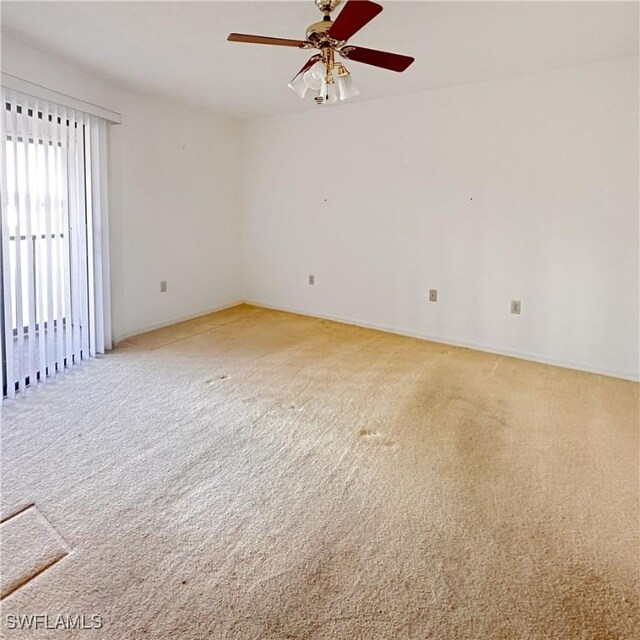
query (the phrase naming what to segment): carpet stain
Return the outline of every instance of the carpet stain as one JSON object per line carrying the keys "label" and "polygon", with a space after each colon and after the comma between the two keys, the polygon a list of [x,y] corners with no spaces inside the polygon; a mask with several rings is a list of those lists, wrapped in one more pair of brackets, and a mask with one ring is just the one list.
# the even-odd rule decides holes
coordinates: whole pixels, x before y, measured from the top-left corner
{"label": "carpet stain", "polygon": [[392,440],[387,438],[382,434],[376,431],[367,429],[362,429],[358,432],[358,436],[365,442],[370,445],[381,446],[379,447],[397,448],[397,444]]}
{"label": "carpet stain", "polygon": [[215,378],[210,378],[206,380],[205,379],[205,384],[211,384],[217,381],[227,380],[229,376],[225,374],[222,375],[218,376]]}

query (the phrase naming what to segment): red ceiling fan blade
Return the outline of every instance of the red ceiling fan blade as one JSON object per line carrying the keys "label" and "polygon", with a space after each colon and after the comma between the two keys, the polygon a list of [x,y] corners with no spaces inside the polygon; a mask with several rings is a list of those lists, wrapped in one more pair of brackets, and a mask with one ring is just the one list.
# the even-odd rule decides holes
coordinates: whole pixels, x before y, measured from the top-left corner
{"label": "red ceiling fan blade", "polygon": [[318,61],[322,59],[322,54],[315,54],[309,59],[296,75],[292,78],[291,83],[300,75],[304,73],[313,67]]}
{"label": "red ceiling fan blade", "polygon": [[245,43],[249,43],[271,45],[284,46],[302,48],[311,44],[306,41],[289,39],[277,38],[245,34],[231,33],[227,39],[228,41]]}
{"label": "red ceiling fan blade", "polygon": [[402,72],[416,60],[412,57],[388,52],[353,46],[346,46],[339,50],[340,55],[346,58],[366,64],[398,72]]}
{"label": "red ceiling fan blade", "polygon": [[337,17],[335,21],[329,30],[328,35],[332,38],[339,41],[346,41],[383,10],[382,6],[368,0],[347,0],[346,4]]}

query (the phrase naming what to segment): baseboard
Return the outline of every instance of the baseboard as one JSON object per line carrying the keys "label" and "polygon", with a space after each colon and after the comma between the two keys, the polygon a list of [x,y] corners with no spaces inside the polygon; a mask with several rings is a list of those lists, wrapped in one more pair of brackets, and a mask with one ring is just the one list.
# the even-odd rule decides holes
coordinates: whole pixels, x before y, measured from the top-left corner
{"label": "baseboard", "polygon": [[235,307],[246,303],[242,299],[231,303],[216,307],[211,309],[187,316],[183,316],[170,321],[152,325],[148,327],[133,331],[127,333],[119,336],[114,340],[114,344],[116,345],[130,337],[144,333],[190,320]]}
{"label": "baseboard", "polygon": [[428,341],[446,345],[460,347],[519,359],[569,369],[637,382],[640,380],[640,376],[636,373],[622,372],[595,367],[584,363],[559,360],[538,354],[495,347],[469,342],[463,342],[451,339],[409,332],[386,326],[359,321],[348,318],[308,312],[300,309],[273,305],[259,301],[245,300],[244,304],[311,317],[329,320],[342,323]]}

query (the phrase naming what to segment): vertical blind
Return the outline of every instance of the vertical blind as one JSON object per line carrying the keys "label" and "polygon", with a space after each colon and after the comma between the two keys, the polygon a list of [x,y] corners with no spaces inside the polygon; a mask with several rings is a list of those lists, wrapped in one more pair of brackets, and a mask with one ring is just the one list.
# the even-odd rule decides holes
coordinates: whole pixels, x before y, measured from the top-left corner
{"label": "vertical blind", "polygon": [[111,348],[107,198],[107,123],[102,119],[16,92],[2,90],[1,253],[1,311],[0,316],[3,395],[13,397],[19,392]]}

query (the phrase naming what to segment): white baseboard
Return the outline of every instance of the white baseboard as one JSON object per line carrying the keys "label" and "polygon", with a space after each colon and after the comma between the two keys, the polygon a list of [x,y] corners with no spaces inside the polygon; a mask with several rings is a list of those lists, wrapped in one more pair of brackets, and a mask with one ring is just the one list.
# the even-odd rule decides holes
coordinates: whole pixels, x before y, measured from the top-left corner
{"label": "white baseboard", "polygon": [[240,300],[204,311],[193,314],[192,315],[179,317],[166,322],[156,324],[120,335],[114,340],[114,344],[116,345],[130,337],[158,329],[189,320],[193,319],[238,306],[246,303],[242,300]]}
{"label": "white baseboard", "polygon": [[640,377],[637,373],[614,371],[602,368],[594,367],[585,363],[560,360],[534,353],[500,348],[468,342],[462,342],[452,339],[432,336],[399,330],[391,327],[364,322],[342,317],[308,312],[301,309],[277,306],[258,301],[247,300],[243,302],[249,305],[312,317],[330,320],[337,322],[419,339],[446,345],[467,348],[489,353],[570,369],[638,382]]}

